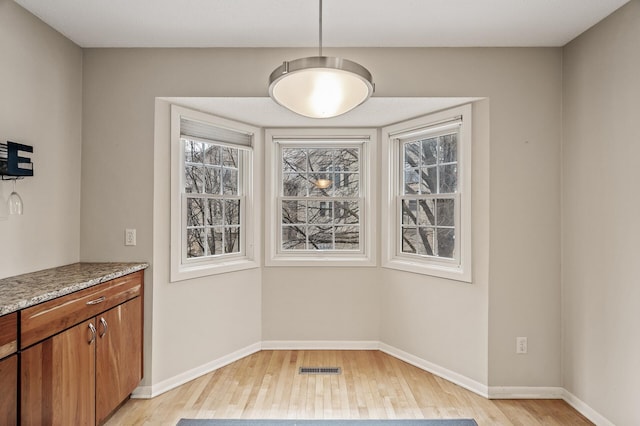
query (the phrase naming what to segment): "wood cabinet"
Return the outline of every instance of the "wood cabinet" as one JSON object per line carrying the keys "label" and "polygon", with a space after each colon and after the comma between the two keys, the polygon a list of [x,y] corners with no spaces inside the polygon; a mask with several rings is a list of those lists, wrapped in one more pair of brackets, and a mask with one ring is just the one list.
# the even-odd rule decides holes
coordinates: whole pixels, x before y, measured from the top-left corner
{"label": "wood cabinet", "polygon": [[17,360],[18,356],[15,354],[4,359],[0,360],[0,387],[2,394],[0,398],[0,425],[5,426],[12,426],[17,424],[17,386],[18,364]]}
{"label": "wood cabinet", "polygon": [[17,398],[18,368],[17,343],[17,313],[13,313],[0,317],[0,422],[0,426],[12,426],[17,424]]}
{"label": "wood cabinet", "polygon": [[27,425],[47,424],[52,425],[91,425],[95,420],[95,410],[94,406],[95,394],[94,376],[95,372],[95,339],[90,328],[93,320],[84,322],[23,351],[21,355],[21,423]]}
{"label": "wood cabinet", "polygon": [[98,323],[98,335],[96,353],[96,419],[99,424],[108,417],[110,413],[124,401],[138,385],[142,377],[142,306],[140,298],[136,298],[112,309],[99,316]]}
{"label": "wood cabinet", "polygon": [[141,271],[21,311],[21,378],[21,423],[30,425],[47,424],[66,424],[89,425],[101,423],[129,396],[142,378],[142,297],[143,275]]}

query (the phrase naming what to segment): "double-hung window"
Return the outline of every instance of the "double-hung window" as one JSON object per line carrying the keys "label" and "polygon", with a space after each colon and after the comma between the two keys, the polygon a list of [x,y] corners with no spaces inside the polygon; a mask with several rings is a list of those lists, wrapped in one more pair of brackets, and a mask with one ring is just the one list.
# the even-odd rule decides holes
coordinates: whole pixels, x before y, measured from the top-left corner
{"label": "double-hung window", "polygon": [[370,184],[371,158],[375,150],[375,133],[371,131],[361,132],[343,131],[337,136],[324,130],[283,130],[279,131],[267,130],[267,137],[270,161],[268,183],[268,197],[270,204],[267,216],[271,228],[267,263],[271,265],[367,265],[374,264],[372,225],[375,216]]}
{"label": "double-hung window", "polygon": [[385,194],[387,205],[383,207],[383,229],[385,233],[384,266],[470,282],[471,276],[470,216],[471,106],[465,106],[385,128],[383,132],[385,141],[386,165],[383,180],[387,182]]}
{"label": "double-hung window", "polygon": [[253,198],[254,178],[252,169],[256,129],[206,114],[172,106],[172,281],[259,266],[256,260],[255,233],[259,230]]}
{"label": "double-hung window", "polygon": [[308,147],[292,145],[281,147],[282,178],[280,187],[279,208],[282,229],[280,247],[282,252],[323,250],[328,251],[360,251],[360,214],[362,199],[359,185],[361,150],[361,146],[343,143],[336,146],[327,146],[323,144]]}
{"label": "double-hung window", "polygon": [[245,154],[242,150],[228,145],[184,135],[181,140],[184,151],[184,191],[181,198],[182,206],[186,219],[183,261],[194,260],[209,257],[241,254],[244,247],[241,242],[243,217],[246,203],[245,197],[241,190],[241,180],[240,171],[244,168]]}

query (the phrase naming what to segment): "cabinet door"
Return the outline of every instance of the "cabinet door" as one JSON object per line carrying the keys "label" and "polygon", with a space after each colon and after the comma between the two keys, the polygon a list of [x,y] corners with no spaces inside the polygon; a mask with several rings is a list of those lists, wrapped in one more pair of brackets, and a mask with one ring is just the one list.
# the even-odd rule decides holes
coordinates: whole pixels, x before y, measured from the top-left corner
{"label": "cabinet door", "polygon": [[8,425],[12,426],[17,424],[17,416],[18,364],[16,352],[17,352],[17,313],[13,313],[4,316],[0,316],[0,426]]}
{"label": "cabinet door", "polygon": [[7,358],[0,361],[0,388],[1,392],[0,403],[0,425],[5,426],[12,426],[17,424],[17,369],[18,371],[17,355],[14,354]]}
{"label": "cabinet door", "polygon": [[96,423],[100,423],[129,396],[139,383],[142,377],[142,299],[137,297],[104,313],[96,318],[98,333],[96,353]]}
{"label": "cabinet door", "polygon": [[84,322],[23,351],[21,355],[21,423],[31,425],[93,425],[95,421],[95,344],[96,334],[93,320]]}

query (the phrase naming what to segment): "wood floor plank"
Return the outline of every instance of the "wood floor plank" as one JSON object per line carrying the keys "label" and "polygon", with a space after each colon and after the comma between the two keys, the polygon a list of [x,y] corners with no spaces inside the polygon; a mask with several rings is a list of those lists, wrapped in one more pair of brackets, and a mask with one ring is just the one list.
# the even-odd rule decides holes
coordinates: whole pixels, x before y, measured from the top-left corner
{"label": "wood floor plank", "polygon": [[[592,425],[589,421],[562,400],[489,400],[445,380],[379,351],[261,351],[201,377],[150,400],[130,400],[107,421],[106,426],[125,425],[175,425],[180,418],[198,418],[351,419],[474,418],[479,425],[571,426]],[[297,370],[301,367],[341,367],[342,373],[338,375],[300,375]]]}

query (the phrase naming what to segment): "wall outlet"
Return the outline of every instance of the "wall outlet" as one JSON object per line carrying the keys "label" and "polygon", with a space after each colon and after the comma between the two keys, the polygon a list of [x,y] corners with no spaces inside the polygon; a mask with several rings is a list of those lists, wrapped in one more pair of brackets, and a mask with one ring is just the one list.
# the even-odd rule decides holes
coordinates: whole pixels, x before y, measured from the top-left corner
{"label": "wall outlet", "polygon": [[125,246],[135,246],[136,244],[136,229],[125,229]]}
{"label": "wall outlet", "polygon": [[527,337],[517,337],[516,340],[516,353],[519,354],[526,354],[528,350],[528,346]]}

